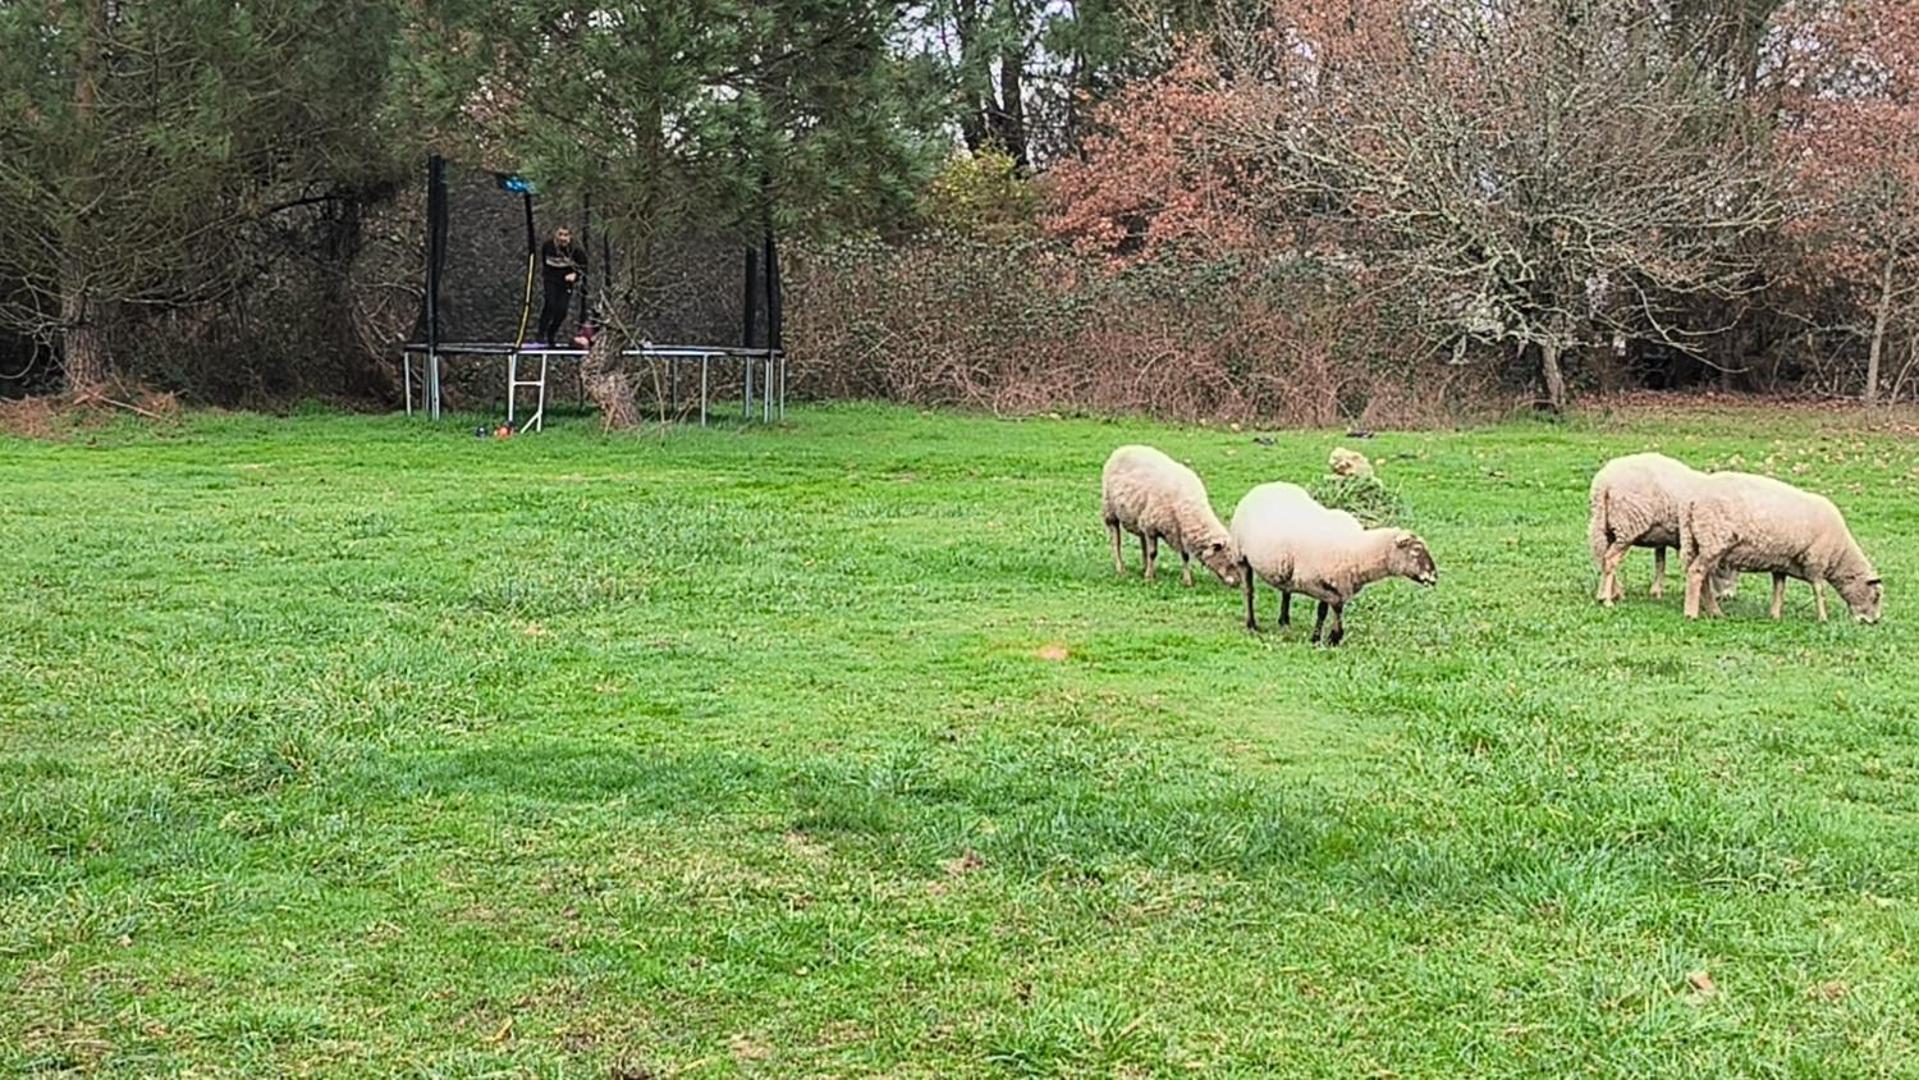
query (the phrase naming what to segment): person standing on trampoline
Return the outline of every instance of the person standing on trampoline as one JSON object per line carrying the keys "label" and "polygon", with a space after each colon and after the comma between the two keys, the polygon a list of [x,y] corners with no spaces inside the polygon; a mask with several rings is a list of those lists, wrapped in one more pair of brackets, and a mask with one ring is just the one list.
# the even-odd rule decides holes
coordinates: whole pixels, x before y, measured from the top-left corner
{"label": "person standing on trampoline", "polygon": [[584,250],[574,242],[569,228],[562,226],[555,229],[551,237],[541,247],[540,254],[543,291],[543,306],[539,323],[538,338],[533,344],[537,347],[552,347],[560,344],[559,332],[566,319],[573,291],[585,273],[587,260]]}

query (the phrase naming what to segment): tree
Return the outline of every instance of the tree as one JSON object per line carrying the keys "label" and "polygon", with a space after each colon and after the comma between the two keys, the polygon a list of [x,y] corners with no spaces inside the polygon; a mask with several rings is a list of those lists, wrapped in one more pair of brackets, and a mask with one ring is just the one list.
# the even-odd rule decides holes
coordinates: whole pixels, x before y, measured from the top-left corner
{"label": "tree", "polygon": [[1870,317],[1862,399],[1870,405],[1880,399],[1890,329],[1919,292],[1919,8],[1891,0],[1827,3],[1814,1],[1786,7],[1779,18],[1780,37],[1787,51],[1780,68],[1786,106],[1787,142],[1798,204],[1793,231],[1806,242],[1813,271],[1844,281],[1866,296]]}
{"label": "tree", "polygon": [[932,60],[964,145],[972,153],[995,152],[1011,157],[1024,174],[1074,159],[1099,126],[1091,109],[1135,83],[1161,75],[1179,58],[1175,44],[1182,35],[1210,33],[1226,38],[1261,19],[1265,6],[1263,0],[933,0],[912,9],[916,55]]}
{"label": "tree", "polygon": [[1630,0],[1424,0],[1357,0],[1337,6],[1282,0],[1270,22],[1232,40],[1201,39],[1180,68],[1116,101],[1107,114],[1112,134],[1092,144],[1085,169],[1061,169],[1059,225],[1084,240],[1149,247],[1196,236],[1312,254],[1398,299],[1384,308],[1416,315],[1417,328],[1464,360],[1478,342],[1534,368],[1548,406],[1561,410],[1568,400],[1567,359],[1579,350],[1637,336],[1693,350],[1719,327],[1686,325],[1685,313],[1702,297],[1736,302],[1759,288],[1767,237],[1784,215],[1759,121],[1726,86],[1724,54],[1710,51],[1697,23],[1683,34],[1657,12]]}
{"label": "tree", "polygon": [[1054,209],[1047,226],[1056,235],[1073,240],[1082,250],[1101,252],[1123,261],[1148,252],[1178,247],[1217,254],[1258,244],[1250,193],[1255,184],[1246,155],[1234,151],[1222,141],[1240,100],[1207,51],[1196,48],[1164,74],[1137,82],[1118,93],[1100,112],[1100,129],[1086,139],[1084,159],[1068,159],[1054,168],[1051,178]]}
{"label": "tree", "polygon": [[1679,317],[1689,297],[1739,298],[1758,288],[1764,238],[1783,216],[1773,176],[1744,105],[1704,74],[1709,60],[1667,33],[1659,13],[1631,0],[1560,0],[1556,3],[1356,0],[1335,10],[1307,2],[1281,4],[1279,30],[1259,43],[1264,52],[1242,63],[1225,143],[1247,159],[1271,226],[1335,227],[1342,250],[1418,304],[1424,322],[1464,357],[1475,341],[1535,359],[1546,405],[1563,410],[1568,400],[1566,358],[1575,351],[1640,336],[1690,350],[1717,328],[1684,326]]}
{"label": "tree", "polygon": [[18,283],[0,306],[0,323],[59,346],[69,388],[86,389],[114,376],[114,329],[146,312],[183,310],[230,295],[245,284],[250,266],[243,228],[324,191],[361,183],[389,162],[366,120],[379,104],[395,22],[393,8],[375,4],[335,5],[319,0],[280,0],[274,4],[163,0],[135,4],[73,0],[54,4],[0,3],[0,280]]}
{"label": "tree", "polygon": [[443,140],[475,142],[472,152],[528,171],[552,189],[590,190],[623,254],[616,281],[599,283],[607,326],[595,339],[586,367],[590,389],[609,426],[637,423],[637,409],[619,358],[643,334],[635,319],[651,286],[653,240],[668,223],[696,223],[754,241],[772,220],[804,230],[873,223],[906,213],[929,160],[920,132],[927,124],[887,41],[896,27],[894,6],[871,0],[697,0],[671,5],[628,3],[583,4],[566,0],[458,1],[437,6],[414,49],[421,99]]}

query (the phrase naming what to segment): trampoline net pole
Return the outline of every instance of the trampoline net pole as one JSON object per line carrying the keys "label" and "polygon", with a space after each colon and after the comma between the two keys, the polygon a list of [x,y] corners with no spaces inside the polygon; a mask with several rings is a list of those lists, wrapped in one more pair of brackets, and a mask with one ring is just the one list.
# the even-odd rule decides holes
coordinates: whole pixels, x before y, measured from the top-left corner
{"label": "trampoline net pole", "polygon": [[427,352],[423,390],[425,410],[429,418],[437,420],[440,415],[439,370],[440,318],[440,290],[446,256],[448,217],[444,158],[435,153],[428,160],[428,246],[426,294],[426,338]]}

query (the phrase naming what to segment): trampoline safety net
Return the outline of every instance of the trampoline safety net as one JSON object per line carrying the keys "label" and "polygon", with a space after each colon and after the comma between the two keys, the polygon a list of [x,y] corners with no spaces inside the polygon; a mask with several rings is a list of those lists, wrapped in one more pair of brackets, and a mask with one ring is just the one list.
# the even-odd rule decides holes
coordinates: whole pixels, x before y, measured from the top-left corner
{"label": "trampoline safety net", "polygon": [[[622,253],[608,241],[586,198],[567,200],[521,191],[515,178],[447,161],[429,166],[430,186],[436,175],[444,185],[443,199],[428,198],[427,258],[439,263],[437,344],[518,342],[523,317],[530,338],[539,319],[542,296],[536,274],[528,291],[528,258],[557,226],[569,227],[588,255],[588,287],[576,291],[565,329],[569,335],[592,314],[589,306]],[[733,236],[669,230],[655,240],[653,285],[636,311],[636,334],[652,342],[765,348],[779,325],[778,259],[767,257],[771,239],[749,246]],[[429,289],[410,340],[428,344],[433,298]]]}

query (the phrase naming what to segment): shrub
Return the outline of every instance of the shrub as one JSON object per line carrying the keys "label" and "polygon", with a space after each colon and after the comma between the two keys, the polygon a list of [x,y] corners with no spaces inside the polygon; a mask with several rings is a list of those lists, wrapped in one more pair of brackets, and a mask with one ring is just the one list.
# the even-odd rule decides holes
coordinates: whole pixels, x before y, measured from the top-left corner
{"label": "shrub", "polygon": [[1490,393],[1484,369],[1455,367],[1417,344],[1384,337],[1378,304],[1331,268],[1309,259],[1156,258],[1119,267],[1060,242],[1034,237],[1001,240],[943,230],[897,245],[867,239],[795,251],[789,267],[787,345],[794,358],[794,392],[820,397],[867,398],[1018,413],[1058,410],[1148,414],[1172,420],[1262,421],[1297,426],[1438,424],[1480,409]]}

